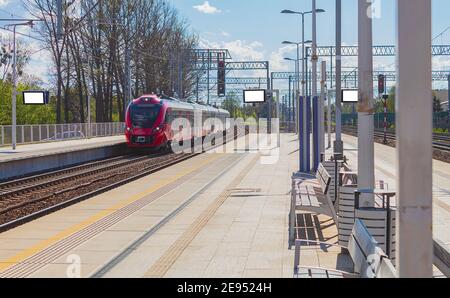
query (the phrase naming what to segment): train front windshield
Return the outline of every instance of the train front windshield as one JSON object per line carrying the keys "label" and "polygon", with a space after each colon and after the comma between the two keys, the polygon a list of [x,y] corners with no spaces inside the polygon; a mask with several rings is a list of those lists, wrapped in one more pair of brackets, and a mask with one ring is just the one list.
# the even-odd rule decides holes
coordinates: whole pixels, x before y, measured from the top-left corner
{"label": "train front windshield", "polygon": [[131,107],[131,117],[133,128],[138,128],[143,129],[148,128],[152,128],[154,124],[158,117],[161,107],[162,106],[156,105],[135,105]]}

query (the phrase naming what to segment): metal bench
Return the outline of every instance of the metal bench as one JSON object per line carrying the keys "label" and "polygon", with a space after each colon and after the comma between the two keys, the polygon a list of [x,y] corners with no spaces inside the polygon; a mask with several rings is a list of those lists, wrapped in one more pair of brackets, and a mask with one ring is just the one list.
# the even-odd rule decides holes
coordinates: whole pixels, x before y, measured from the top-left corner
{"label": "metal bench", "polygon": [[327,194],[330,189],[331,177],[321,163],[315,177],[309,174],[297,173],[292,176],[292,183],[291,204],[289,226],[290,244],[293,244],[295,240],[296,216],[296,211],[298,210],[328,215],[332,217],[337,222],[337,216],[333,204]]}
{"label": "metal bench", "polygon": [[[316,241],[299,239],[295,241],[294,277],[295,278],[392,278],[396,277],[396,272],[394,267],[391,262],[373,237],[372,237],[362,221],[356,219],[349,241],[348,247],[343,247],[339,245]],[[347,249],[353,262],[354,268],[354,272],[347,272],[339,270],[318,267],[304,266],[300,266],[300,255],[302,244],[313,244],[325,246],[332,246]]]}

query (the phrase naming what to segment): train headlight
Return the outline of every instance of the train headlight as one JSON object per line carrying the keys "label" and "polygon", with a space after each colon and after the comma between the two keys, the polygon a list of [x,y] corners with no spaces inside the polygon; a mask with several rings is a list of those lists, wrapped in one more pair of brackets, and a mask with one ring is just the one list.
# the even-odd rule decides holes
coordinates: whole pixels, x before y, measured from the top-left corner
{"label": "train headlight", "polygon": [[157,133],[163,130],[163,126],[161,126],[163,125],[159,126],[153,129],[153,132]]}
{"label": "train headlight", "polygon": [[126,130],[127,132],[131,132],[133,130],[129,127],[127,127]]}

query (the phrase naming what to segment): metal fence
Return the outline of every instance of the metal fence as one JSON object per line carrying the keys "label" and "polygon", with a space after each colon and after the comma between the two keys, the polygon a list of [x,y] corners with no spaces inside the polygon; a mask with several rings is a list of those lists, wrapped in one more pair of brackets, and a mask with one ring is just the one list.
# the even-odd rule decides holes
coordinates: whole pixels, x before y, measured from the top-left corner
{"label": "metal fence", "polygon": [[[116,122],[112,123],[91,123],[90,128],[88,123],[66,124],[53,124],[31,125],[17,125],[17,144],[24,144],[50,142],[61,141],[66,140],[81,139],[93,137],[99,137],[114,136],[124,134],[125,124],[120,122]],[[12,145],[12,126],[0,126],[0,146]]]}
{"label": "metal fence", "polygon": [[[439,112],[437,113],[433,113],[433,128],[440,129],[444,131],[449,128],[449,112]],[[357,126],[357,122],[358,116],[357,114],[342,114],[342,121],[343,125],[350,126]],[[380,129],[384,128],[384,113],[378,113],[374,115],[374,121],[375,129]],[[395,113],[387,113],[387,126],[390,130],[395,128]]]}

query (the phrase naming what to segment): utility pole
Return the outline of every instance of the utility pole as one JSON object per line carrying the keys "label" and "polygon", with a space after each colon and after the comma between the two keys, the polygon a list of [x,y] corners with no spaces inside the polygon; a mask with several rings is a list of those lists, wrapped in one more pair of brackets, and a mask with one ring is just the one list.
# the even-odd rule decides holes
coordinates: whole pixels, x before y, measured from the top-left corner
{"label": "utility pole", "polygon": [[[312,64],[312,89],[311,96],[312,101],[318,100],[317,95],[317,63],[318,59],[317,54],[317,36],[316,32],[317,28],[317,17],[316,4],[316,0],[312,0],[312,58],[311,56]],[[313,160],[318,160],[317,151],[314,151],[314,155]],[[320,116],[319,119],[314,119],[314,122],[318,124],[320,120]],[[314,148],[319,148],[319,144],[315,144]],[[314,165],[314,170],[316,170],[316,165]],[[320,107],[319,109],[319,115],[320,113]]]}
{"label": "utility pole", "polygon": [[63,34],[62,31],[62,21],[63,15],[62,0],[56,0],[57,12],[57,30],[56,37],[57,35],[57,40],[59,40],[61,39]]}
{"label": "utility pole", "polygon": [[341,32],[342,28],[342,15],[341,17],[342,9],[342,0],[336,0],[336,64],[336,82],[335,86],[336,92],[335,112],[336,130],[336,139],[334,145],[334,153],[336,154],[336,158],[342,158],[343,156],[342,128],[342,111],[341,100],[342,95],[341,90],[341,84],[342,58],[341,54],[342,50],[342,36]]}
{"label": "utility pole", "polygon": [[184,99],[183,88],[183,66],[184,54],[183,56],[184,51],[182,50],[181,49],[181,53],[178,54],[178,94],[180,99]]}
{"label": "utility pole", "polygon": [[[373,190],[375,187],[374,164],[374,119],[373,114],[374,110],[373,99],[373,67],[372,34],[372,17],[370,13],[372,8],[372,2],[365,0],[358,0],[358,40],[359,54],[358,58],[359,76],[359,94],[358,117],[358,185],[359,189],[366,189]],[[362,198],[361,207],[373,207],[374,203],[373,194]]]}
{"label": "utility pole", "polygon": [[431,75],[432,65],[431,53],[432,11],[431,0],[397,0],[397,72],[396,123],[397,145],[397,184],[398,190],[397,205],[397,269],[400,278],[433,278],[433,245],[432,218],[433,184],[432,158],[433,154],[432,141],[432,79]]}
{"label": "utility pole", "polygon": [[210,105],[210,71],[211,65],[210,67],[211,59],[211,54],[209,48],[207,52],[208,57],[207,66],[207,105]]}
{"label": "utility pole", "polygon": [[127,41],[125,52],[125,86],[124,105],[124,110],[125,112],[127,108],[132,99],[131,84],[131,50],[130,50],[128,42]]}
{"label": "utility pole", "polygon": [[447,100],[448,108],[448,132],[450,135],[450,73],[447,78],[448,80],[448,102]]}
{"label": "utility pole", "polygon": [[[298,115],[302,114],[301,116],[302,122],[301,126],[302,127],[298,126],[299,132],[299,139],[302,138],[300,144],[303,144],[303,150],[299,153],[303,156],[300,157],[300,164],[301,162],[300,168],[301,172],[309,172],[309,169],[307,169],[307,159],[309,158],[308,153],[306,146],[309,142],[308,143],[309,133],[307,127],[307,102],[306,98],[307,96],[306,92],[305,71],[307,61],[305,55],[305,13],[302,13],[302,76],[301,80],[302,86],[302,91],[301,89],[303,99],[302,103],[302,107],[299,111]],[[300,99],[298,102],[300,103]]]}
{"label": "utility pole", "polygon": [[87,90],[87,111],[88,117],[87,121],[88,125],[87,134],[87,138],[91,138],[92,137],[91,126],[91,98],[89,90]]}
{"label": "utility pole", "polygon": [[12,149],[16,151],[17,141],[17,131],[16,133],[17,125],[16,104],[17,104],[16,100],[17,94],[17,70],[16,72],[17,67],[16,63],[17,61],[16,54],[17,56],[16,41],[16,27],[14,24],[13,29],[13,52],[14,50],[13,57],[13,83],[12,104]]}
{"label": "utility pole", "polygon": [[325,124],[324,118],[325,118],[324,114],[325,106],[325,87],[327,79],[326,61],[322,61],[321,66],[321,73],[322,77],[321,84],[321,91],[319,105],[319,150],[320,150],[319,154],[324,154],[325,152]]}
{"label": "utility pole", "polygon": [[292,104],[291,106],[292,99],[291,86],[292,76],[289,76],[289,129],[291,127],[291,123],[290,122],[292,122],[291,112]]}
{"label": "utility pole", "polygon": [[327,116],[328,134],[328,144],[327,148],[329,149],[332,148],[332,115],[331,106],[332,108],[331,101],[331,95],[329,91],[327,97],[328,103]]}
{"label": "utility pole", "polygon": [[269,90],[271,90],[270,70],[269,66],[269,63],[267,60],[267,70],[266,68],[267,74],[267,90],[270,91],[270,96],[268,102],[268,130],[271,135],[272,133],[272,108],[273,92]]}
{"label": "utility pole", "polygon": [[[41,21],[39,20],[33,20],[25,20],[28,21],[24,23],[20,23],[12,24],[5,27],[13,27],[13,60],[12,71],[13,73],[12,77],[13,89],[11,101],[12,101],[12,150],[16,150],[17,144],[17,55],[16,32],[16,26],[33,26],[33,21]],[[8,21],[15,21],[12,19]],[[20,20],[23,21],[23,19]]]}

